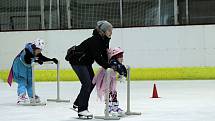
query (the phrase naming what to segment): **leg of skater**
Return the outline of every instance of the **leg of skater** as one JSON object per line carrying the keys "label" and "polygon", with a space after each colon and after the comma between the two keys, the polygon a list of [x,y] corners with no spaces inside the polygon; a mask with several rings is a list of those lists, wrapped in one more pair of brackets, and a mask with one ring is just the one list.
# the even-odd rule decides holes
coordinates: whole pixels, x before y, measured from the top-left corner
{"label": "leg of skater", "polygon": [[88,100],[89,102],[90,95],[93,89],[92,79],[90,79],[94,76],[94,72],[93,74],[90,69],[90,72],[87,66],[80,66],[72,65],[72,67],[77,75],[82,85],[81,88],[80,92],[75,102],[74,101],[74,105],[77,105],[78,107],[78,112],[79,116],[84,115],[84,116],[87,115],[91,115],[89,116],[93,115],[88,111]]}
{"label": "leg of skater", "polygon": [[23,104],[28,102],[28,98],[26,96],[26,81],[22,80],[16,80],[16,81],[18,85],[17,91],[18,97],[17,104]]}
{"label": "leg of skater", "polygon": [[[29,68],[28,71],[28,76],[26,89],[27,89],[28,96],[30,100],[30,103],[33,103],[33,95],[32,82],[32,68]],[[40,103],[41,101],[40,102],[40,97],[39,96],[35,94],[35,101],[36,103]]]}
{"label": "leg of skater", "polygon": [[[90,76],[91,81],[91,83],[94,77],[94,72],[92,66],[88,65],[90,66],[86,66]],[[73,109],[77,110],[79,105],[78,99],[79,101],[80,98],[80,94],[79,94],[73,104]],[[91,93],[95,86],[96,85],[91,84],[90,93]],[[89,100],[89,99],[88,98],[88,100]]]}
{"label": "leg of skater", "polygon": [[122,110],[119,106],[119,102],[117,98],[117,91],[112,91],[111,93],[110,91],[110,95],[109,108],[109,112],[113,115],[120,116],[124,116],[125,115],[125,111]]}

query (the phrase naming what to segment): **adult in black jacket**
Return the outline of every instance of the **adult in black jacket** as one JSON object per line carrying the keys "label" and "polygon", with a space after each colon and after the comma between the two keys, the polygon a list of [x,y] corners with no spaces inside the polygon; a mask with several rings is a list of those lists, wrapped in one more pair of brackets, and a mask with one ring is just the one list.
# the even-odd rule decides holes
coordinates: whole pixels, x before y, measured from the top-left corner
{"label": "adult in black jacket", "polygon": [[107,21],[98,21],[96,27],[93,31],[93,35],[89,38],[84,41],[79,45],[74,47],[74,52],[72,56],[69,60],[70,63],[73,69],[77,75],[82,85],[81,88],[80,92],[77,98],[74,103],[73,107],[74,109],[78,109],[78,115],[81,116],[87,116],[92,115],[88,110],[88,103],[90,95],[95,85],[91,84],[94,76],[94,72],[92,66],[95,60],[100,66],[101,66],[106,69],[110,67],[108,60],[107,50],[109,47],[109,43],[111,38],[112,32],[112,24]]}

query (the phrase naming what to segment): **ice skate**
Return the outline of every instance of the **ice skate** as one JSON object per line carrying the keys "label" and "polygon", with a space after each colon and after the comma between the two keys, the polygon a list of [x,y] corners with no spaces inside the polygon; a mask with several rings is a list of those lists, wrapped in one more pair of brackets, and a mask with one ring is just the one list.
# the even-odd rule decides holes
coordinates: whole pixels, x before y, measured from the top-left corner
{"label": "ice skate", "polygon": [[92,119],[93,118],[93,114],[88,111],[89,110],[85,110],[83,111],[82,111],[78,113],[79,119]]}
{"label": "ice skate", "polygon": [[[39,96],[35,95],[35,103],[40,103],[41,101]],[[28,98],[30,99],[30,103],[34,103],[34,101],[33,97]]]}
{"label": "ice skate", "polygon": [[26,98],[26,94],[22,94],[18,97],[17,104],[20,105],[24,104],[29,103],[29,101],[27,97]]}
{"label": "ice skate", "polygon": [[119,102],[118,101],[116,102],[110,102],[109,107],[109,113],[113,116],[124,117],[125,115],[125,111],[124,111],[120,108],[119,107]]}

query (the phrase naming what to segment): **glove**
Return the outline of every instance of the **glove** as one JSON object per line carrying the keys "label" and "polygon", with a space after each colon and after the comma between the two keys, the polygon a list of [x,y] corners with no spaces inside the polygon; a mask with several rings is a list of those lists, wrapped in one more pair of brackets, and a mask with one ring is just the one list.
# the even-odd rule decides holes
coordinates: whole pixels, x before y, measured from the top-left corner
{"label": "glove", "polygon": [[117,66],[119,67],[117,69],[119,74],[125,76],[123,77],[127,77],[127,70],[125,66],[121,64]]}
{"label": "glove", "polygon": [[38,59],[39,60],[35,60],[35,62],[39,63],[41,66],[43,63],[43,61]]}
{"label": "glove", "polygon": [[58,64],[58,60],[56,58],[52,58],[52,61],[56,64]]}
{"label": "glove", "polygon": [[117,71],[117,66],[119,63],[117,60],[113,59],[111,59],[109,63],[110,67],[115,71]]}
{"label": "glove", "polygon": [[125,66],[115,59],[111,59],[110,61],[110,65],[112,69],[118,72],[119,74],[124,76],[127,77],[127,68],[126,70]]}

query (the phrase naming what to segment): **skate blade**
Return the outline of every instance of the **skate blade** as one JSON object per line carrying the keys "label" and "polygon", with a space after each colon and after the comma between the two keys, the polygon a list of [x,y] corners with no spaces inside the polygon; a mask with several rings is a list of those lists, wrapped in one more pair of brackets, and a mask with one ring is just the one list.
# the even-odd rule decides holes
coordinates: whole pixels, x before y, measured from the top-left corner
{"label": "skate blade", "polygon": [[126,114],[120,113],[110,113],[112,116],[117,117],[126,117]]}
{"label": "skate blade", "polygon": [[37,102],[30,102],[30,104],[38,104],[43,102],[39,101]]}
{"label": "skate blade", "polygon": [[128,115],[124,114],[119,114],[118,117],[126,117]]}
{"label": "skate blade", "polygon": [[17,105],[23,105],[31,103],[29,102],[23,102],[19,101],[18,100]]}
{"label": "skate blade", "polygon": [[117,117],[126,117],[126,113],[124,112],[118,113],[119,116]]}
{"label": "skate blade", "polygon": [[91,115],[87,116],[79,116],[78,119],[87,120],[93,119],[93,116]]}

